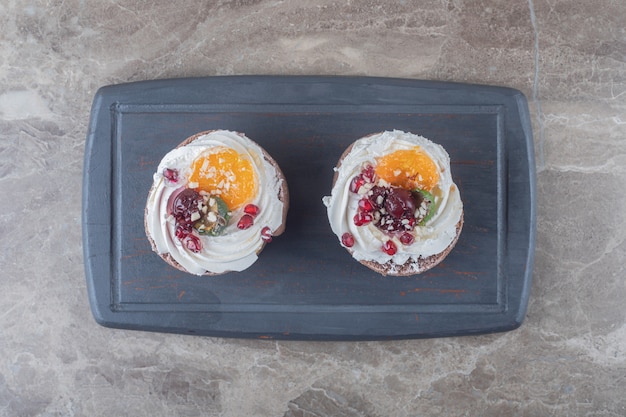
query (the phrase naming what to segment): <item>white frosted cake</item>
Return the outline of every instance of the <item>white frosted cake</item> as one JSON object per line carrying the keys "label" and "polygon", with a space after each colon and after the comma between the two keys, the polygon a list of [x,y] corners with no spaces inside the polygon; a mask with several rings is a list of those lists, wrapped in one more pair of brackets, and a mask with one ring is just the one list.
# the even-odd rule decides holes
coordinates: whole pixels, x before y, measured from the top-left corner
{"label": "white frosted cake", "polygon": [[171,265],[183,271],[198,275],[215,275],[233,271],[241,271],[251,266],[257,259],[262,249],[271,239],[284,231],[289,199],[287,183],[278,165],[264,149],[241,133],[223,130],[200,132],[187,139],[164,156],[153,176],[153,184],[149,192],[144,219],[147,236],[155,252]]}
{"label": "white frosted cake", "polygon": [[410,275],[423,272],[435,266],[445,258],[457,242],[463,225],[463,206],[458,188],[453,181],[450,166],[450,157],[443,147],[421,136],[401,131],[395,130],[370,135],[356,141],[344,152],[335,168],[335,174],[331,195],[323,198],[331,228],[341,243],[357,261],[384,275]]}

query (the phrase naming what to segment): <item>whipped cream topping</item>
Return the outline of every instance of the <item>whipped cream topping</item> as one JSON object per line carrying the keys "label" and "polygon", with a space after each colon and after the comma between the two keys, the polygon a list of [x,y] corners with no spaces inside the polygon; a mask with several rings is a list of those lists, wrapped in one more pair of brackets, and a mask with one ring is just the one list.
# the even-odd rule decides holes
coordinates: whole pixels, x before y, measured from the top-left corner
{"label": "whipped cream topping", "polygon": [[[284,181],[278,173],[275,167],[265,159],[261,147],[243,135],[235,132],[221,130],[206,133],[188,144],[172,150],[163,157],[153,178],[154,183],[147,200],[146,224],[147,232],[154,242],[158,253],[163,254],[169,253],[175,261],[191,273],[202,276],[205,272],[216,273],[245,270],[258,259],[258,253],[264,245],[261,230],[266,226],[273,232],[283,224],[283,202],[278,198]],[[243,207],[233,211],[229,224],[220,236],[201,235],[202,250],[197,254],[185,247],[175,235],[175,221],[168,213],[168,200],[175,191],[187,183],[193,161],[209,148],[226,146],[233,149],[250,160],[256,173],[257,183],[257,193],[254,199],[248,202],[258,206],[260,210],[251,227],[244,230],[237,228],[237,222],[243,213]],[[179,181],[172,183],[163,177],[164,168],[179,170]]]}
{"label": "whipped cream topping", "polygon": [[[335,169],[337,178],[330,195],[322,198],[326,207],[331,228],[341,242],[341,236],[347,232],[354,236],[354,245],[349,249],[356,260],[374,261],[381,264],[391,261],[396,265],[402,265],[411,260],[415,261],[443,252],[456,238],[456,226],[462,216],[463,208],[459,191],[451,176],[449,155],[443,147],[421,136],[397,130],[379,133],[357,140],[350,151],[341,162],[339,167]],[[435,197],[437,209],[431,219],[423,226],[416,226],[412,232],[415,239],[410,245],[403,245],[398,237],[384,233],[372,223],[360,226],[354,224],[353,218],[358,208],[358,202],[363,196],[349,190],[351,180],[358,175],[366,164],[376,165],[376,159],[398,150],[411,150],[417,146],[428,154],[437,166],[439,173],[439,183],[431,192]],[[392,240],[399,250],[393,255],[389,255],[380,249],[386,240]]]}

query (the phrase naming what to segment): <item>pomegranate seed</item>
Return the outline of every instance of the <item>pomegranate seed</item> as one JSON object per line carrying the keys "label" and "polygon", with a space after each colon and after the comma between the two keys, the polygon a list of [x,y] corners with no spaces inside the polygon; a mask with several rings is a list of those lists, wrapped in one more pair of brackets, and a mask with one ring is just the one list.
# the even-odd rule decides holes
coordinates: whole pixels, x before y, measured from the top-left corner
{"label": "pomegranate seed", "polygon": [[342,235],[341,240],[342,244],[347,247],[352,247],[354,244],[354,237],[351,233],[347,232]]}
{"label": "pomegranate seed", "polygon": [[190,224],[182,224],[178,223],[176,227],[175,232],[175,236],[181,241],[190,234],[191,234],[191,228]]}
{"label": "pomegranate seed", "polygon": [[414,241],[414,236],[410,233],[403,233],[399,238],[402,244],[407,245],[409,245],[413,243]]}
{"label": "pomegranate seed", "polygon": [[268,243],[272,241],[272,233],[271,229],[267,226],[261,230],[261,236],[262,240]]}
{"label": "pomegranate seed", "polygon": [[172,182],[177,182],[178,180],[178,171],[174,169],[166,168],[163,171],[163,176],[168,180]]}
{"label": "pomegranate seed", "polygon": [[237,227],[242,230],[248,229],[248,228],[252,226],[254,222],[253,217],[248,214],[244,214],[241,218],[237,224]]}
{"label": "pomegranate seed", "polygon": [[193,252],[196,253],[200,252],[202,248],[202,246],[199,238],[193,234],[189,234],[184,238],[183,242],[188,249]]}
{"label": "pomegranate seed", "polygon": [[382,249],[384,252],[391,256],[395,254],[397,251],[397,247],[395,243],[393,241],[389,240],[383,244]]}
{"label": "pomegranate seed", "polygon": [[244,207],[244,212],[247,214],[251,215],[252,217],[256,217],[259,212],[259,207],[253,204],[249,204]]}
{"label": "pomegranate seed", "polygon": [[362,212],[358,212],[354,217],[353,220],[355,225],[357,226],[361,226],[370,222],[373,220],[373,216],[371,214]]}
{"label": "pomegranate seed", "polygon": [[371,183],[375,182],[376,176],[376,174],[373,166],[371,165],[367,165],[362,171],[361,175],[367,182]]}
{"label": "pomegranate seed", "polygon": [[368,199],[369,198],[364,198],[359,201],[358,205],[361,210],[367,213],[373,212],[374,208],[372,204]]}
{"label": "pomegranate seed", "polygon": [[349,188],[351,192],[356,193],[357,193],[361,186],[365,184],[365,179],[361,176],[359,175],[354,177],[351,181]]}

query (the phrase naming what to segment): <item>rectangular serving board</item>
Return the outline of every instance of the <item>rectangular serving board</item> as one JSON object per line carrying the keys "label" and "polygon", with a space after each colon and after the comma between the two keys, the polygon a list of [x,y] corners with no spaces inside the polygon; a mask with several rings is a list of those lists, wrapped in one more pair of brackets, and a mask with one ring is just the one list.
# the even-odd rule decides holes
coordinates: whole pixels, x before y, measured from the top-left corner
{"label": "rectangular serving board", "polygon": [[[366,77],[230,76],[146,81],[102,87],[95,95],[85,150],[82,211],[84,258],[89,301],[96,322],[107,327],[225,337],[315,340],[378,340],[467,335],[513,330],[522,323],[527,307],[532,276],[536,219],[535,169],[532,133],[525,95],[512,88],[414,80]],[[247,270],[214,277],[189,275],[174,269],[152,252],[144,230],[143,217],[147,194],[159,161],[166,153],[192,134],[210,129],[226,129],[242,132],[265,148],[279,164],[287,179],[291,195],[286,232],[267,245],[257,262]],[[394,129],[418,133],[445,147],[451,157],[453,178],[459,187],[464,204],[465,225],[455,249],[440,265],[425,273],[408,277],[384,277],[357,263],[341,246],[329,226],[322,197],[330,193],[334,167],[346,146],[366,134]]]}

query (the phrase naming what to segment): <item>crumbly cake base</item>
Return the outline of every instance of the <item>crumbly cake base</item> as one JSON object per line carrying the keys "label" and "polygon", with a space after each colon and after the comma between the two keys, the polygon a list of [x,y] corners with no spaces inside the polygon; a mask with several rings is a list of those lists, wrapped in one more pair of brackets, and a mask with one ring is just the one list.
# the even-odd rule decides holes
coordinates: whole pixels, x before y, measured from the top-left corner
{"label": "crumbly cake base", "polygon": [[464,220],[463,213],[460,219],[456,226],[456,235],[453,241],[441,252],[425,258],[418,258],[417,260],[409,259],[406,263],[399,265],[391,261],[381,264],[375,261],[367,261],[363,260],[359,262],[369,268],[383,275],[398,276],[408,276],[422,273],[434,267],[444,260],[454,247],[457,242],[461,232]]}

